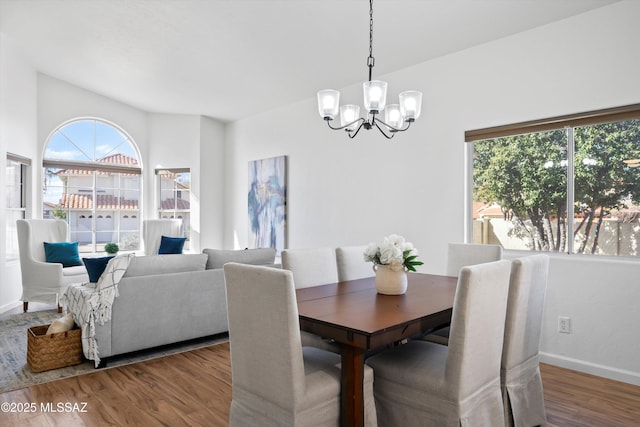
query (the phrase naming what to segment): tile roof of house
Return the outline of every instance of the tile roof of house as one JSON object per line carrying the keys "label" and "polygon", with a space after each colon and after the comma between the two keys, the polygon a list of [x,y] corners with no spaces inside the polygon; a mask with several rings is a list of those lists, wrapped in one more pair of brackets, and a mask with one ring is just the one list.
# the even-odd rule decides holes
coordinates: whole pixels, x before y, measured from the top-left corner
{"label": "tile roof of house", "polygon": [[[96,160],[97,163],[105,163],[117,165],[134,166],[138,166],[138,160],[130,156],[121,153],[117,153]],[[58,175],[87,175],[93,173],[93,171],[84,169],[62,169],[57,172]],[[96,171],[101,175],[105,175],[109,173],[104,171]]]}
{"label": "tile roof of house", "polygon": [[97,162],[108,163],[120,164],[125,165],[138,165],[138,161],[134,158],[121,153],[115,153],[117,154],[110,155],[97,160]]}
{"label": "tile roof of house", "polygon": [[[189,210],[190,208],[190,202],[186,200],[181,199],[177,199],[175,209],[180,210]],[[164,210],[170,210],[174,209],[174,199],[166,199],[161,201],[161,209]]]}
{"label": "tile roof of house", "polygon": [[[139,205],[138,200],[130,200],[121,198],[111,195],[98,195],[96,209],[101,210],[123,209],[128,210],[139,210]],[[92,195],[78,194],[63,194],[59,208],[70,209],[75,209],[88,210],[93,209],[93,199]],[[188,200],[178,199],[176,209],[179,210],[190,210],[190,204]],[[166,210],[170,210],[174,209],[174,199],[164,199],[161,204],[161,209]]]}
{"label": "tile roof of house", "polygon": [[478,219],[483,217],[490,218],[502,218],[504,215],[499,205],[494,203],[490,204],[486,204],[478,201],[473,201],[473,219]]}
{"label": "tile roof of house", "polygon": [[[111,209],[139,210],[139,205],[138,200],[131,200],[118,197],[111,195],[98,195],[96,209],[113,210]],[[93,209],[93,199],[92,195],[78,194],[63,194],[60,205],[61,208],[68,209]]]}

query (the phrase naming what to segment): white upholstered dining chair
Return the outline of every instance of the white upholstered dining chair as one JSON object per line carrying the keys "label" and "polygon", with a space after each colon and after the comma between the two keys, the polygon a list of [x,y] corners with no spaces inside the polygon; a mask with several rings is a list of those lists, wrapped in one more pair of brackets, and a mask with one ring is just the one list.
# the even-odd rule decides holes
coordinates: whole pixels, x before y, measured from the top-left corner
{"label": "white upholstered dining chair", "polygon": [[539,367],[539,348],[549,265],[549,257],[545,253],[515,259],[512,264],[509,293],[506,314],[506,319],[501,368],[501,383],[505,416],[505,424],[509,427],[528,427],[546,424],[546,418],[542,382]]}
{"label": "white upholstered dining chair", "polygon": [[[322,247],[318,248],[286,249],[282,251],[281,256],[282,268],[291,271],[293,275],[295,285],[297,289],[338,282],[338,275],[335,250],[332,248]],[[337,353],[341,351],[338,344],[306,331],[301,331],[302,345],[315,347]]]}
{"label": "white upholstered dining chair", "polygon": [[[457,277],[462,267],[496,261],[502,259],[503,248],[499,245],[476,244],[468,243],[449,243],[447,254],[447,275]],[[445,345],[448,343],[449,331],[448,324],[433,331],[424,336],[425,340]]]}
{"label": "white upholstered dining chair", "polygon": [[144,254],[148,256],[151,255],[157,255],[159,250],[162,236],[171,237],[184,237],[184,233],[182,229],[182,219],[147,219],[143,221],[143,238]]}
{"label": "white upholstered dining chair", "polygon": [[338,274],[335,249],[327,247],[314,248],[284,249],[281,254],[282,268],[288,270],[292,271],[295,283],[298,289],[308,287],[338,282]]}
{"label": "white upholstered dining chair", "polygon": [[511,262],[505,260],[465,267],[460,272],[453,307],[449,347],[421,340],[414,340],[371,357],[365,362],[374,369],[374,394],[380,426],[427,427],[491,426],[499,427],[504,425],[504,414],[500,383],[500,364],[502,351]]}
{"label": "white upholstered dining chair", "polygon": [[457,276],[461,268],[466,266],[495,261],[502,259],[503,248],[499,245],[465,243],[449,243],[447,253],[447,275],[452,276]]}
{"label": "white upholstered dining chair", "polygon": [[[294,279],[290,271],[266,267],[234,263],[226,263],[224,267],[227,297],[232,375],[232,398],[229,426],[338,426],[340,422],[340,401],[341,379],[340,356],[312,347],[302,347],[301,342]],[[370,367],[365,367],[364,379],[365,425],[376,426],[376,416],[373,398],[373,373]]]}
{"label": "white upholstered dining chair", "polygon": [[65,267],[59,263],[47,263],[45,251],[44,242],[55,243],[68,241],[68,223],[61,219],[20,219],[16,222],[18,238],[22,283],[23,293],[22,291],[23,311],[27,312],[29,302],[40,302],[54,305],[57,304],[61,312],[60,297],[71,283],[89,282],[89,277],[85,265]]}
{"label": "white upholstered dining chair", "polygon": [[360,246],[346,246],[335,248],[338,277],[338,281],[354,280],[363,278],[372,277],[375,275],[371,262],[365,261],[364,256],[366,245]]}

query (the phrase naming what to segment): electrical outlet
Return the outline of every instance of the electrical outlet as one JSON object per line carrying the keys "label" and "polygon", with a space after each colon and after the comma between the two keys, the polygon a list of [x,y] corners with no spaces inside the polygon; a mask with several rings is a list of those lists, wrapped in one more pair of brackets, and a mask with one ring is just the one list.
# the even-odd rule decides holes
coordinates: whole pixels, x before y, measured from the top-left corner
{"label": "electrical outlet", "polygon": [[571,318],[566,316],[559,316],[558,319],[558,332],[570,334],[571,332]]}

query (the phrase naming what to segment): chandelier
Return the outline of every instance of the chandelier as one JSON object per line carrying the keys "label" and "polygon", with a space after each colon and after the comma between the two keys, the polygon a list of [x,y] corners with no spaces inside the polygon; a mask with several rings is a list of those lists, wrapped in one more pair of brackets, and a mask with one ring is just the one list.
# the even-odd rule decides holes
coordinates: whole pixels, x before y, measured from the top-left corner
{"label": "chandelier", "polygon": [[[386,105],[387,82],[376,80],[371,80],[375,60],[372,54],[373,30],[373,13],[372,0],[370,0],[369,23],[369,54],[367,61],[369,80],[363,83],[364,105],[367,113],[366,118],[360,117],[360,105],[339,105],[340,92],[332,89],[321,90],[317,93],[319,114],[326,122],[330,129],[337,130],[345,130],[350,138],[354,138],[362,128],[369,130],[375,127],[388,139],[393,138],[397,132],[405,131],[420,116],[422,97],[422,93],[418,91],[406,91],[399,94],[399,104]],[[339,113],[340,123],[339,127],[332,126],[331,122]],[[378,117],[384,110],[384,122]]]}

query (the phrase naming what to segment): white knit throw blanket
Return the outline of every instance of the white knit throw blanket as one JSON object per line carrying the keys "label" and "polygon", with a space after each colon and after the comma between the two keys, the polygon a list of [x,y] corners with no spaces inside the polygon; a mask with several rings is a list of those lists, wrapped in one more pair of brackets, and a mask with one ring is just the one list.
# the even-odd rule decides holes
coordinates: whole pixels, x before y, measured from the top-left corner
{"label": "white knit throw blanket", "polygon": [[96,321],[101,325],[111,320],[112,307],[114,300],[118,295],[118,285],[135,254],[126,254],[128,255],[117,256],[109,261],[105,270],[96,284],[90,283],[75,284],[68,287],[63,297],[66,301],[68,312],[73,313],[74,321],[82,328],[82,344],[84,356],[89,360],[93,360],[97,368],[100,362],[98,347],[95,338],[95,329]]}

